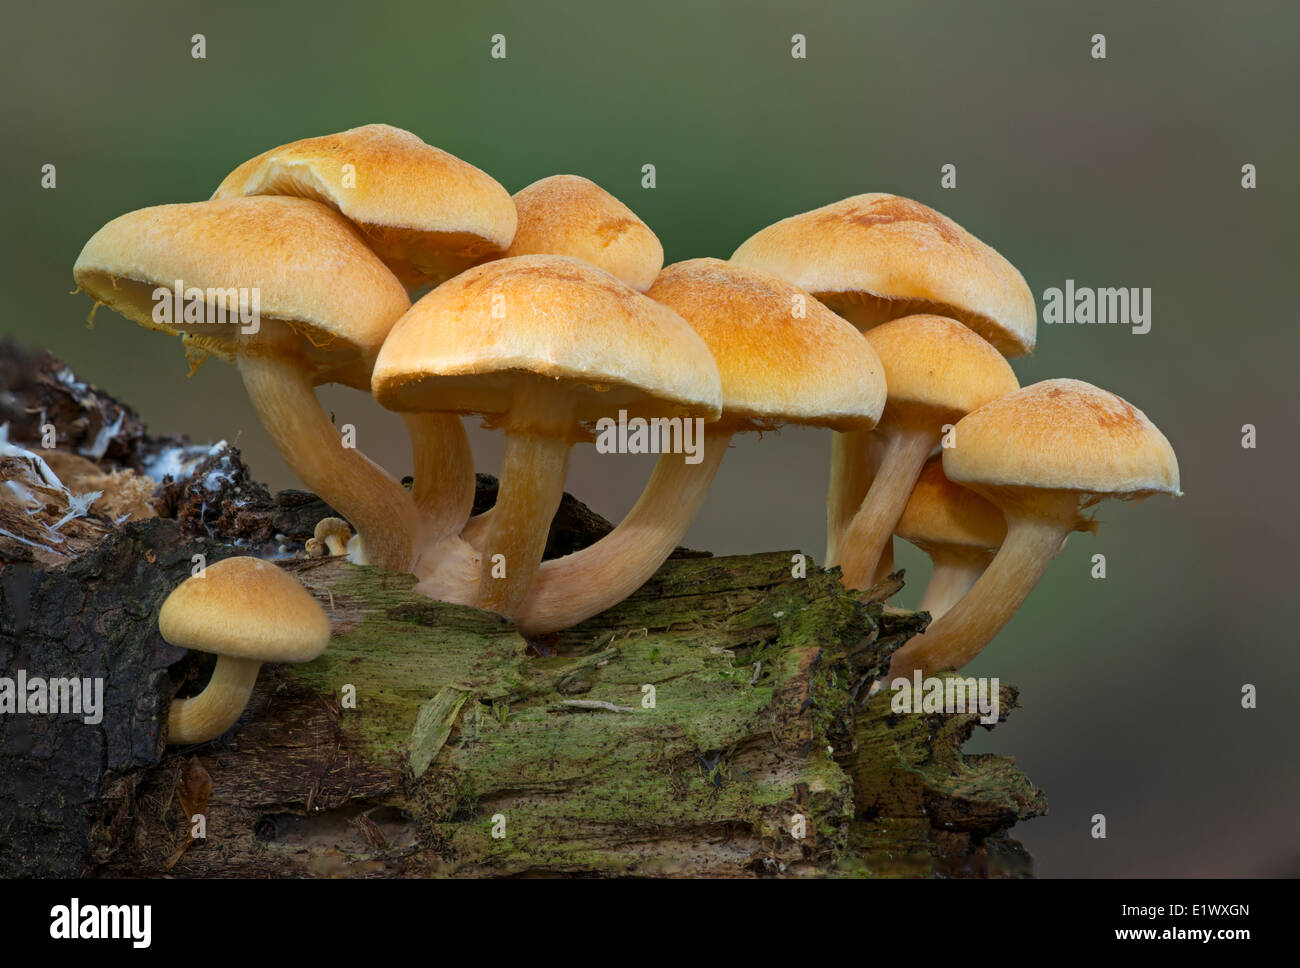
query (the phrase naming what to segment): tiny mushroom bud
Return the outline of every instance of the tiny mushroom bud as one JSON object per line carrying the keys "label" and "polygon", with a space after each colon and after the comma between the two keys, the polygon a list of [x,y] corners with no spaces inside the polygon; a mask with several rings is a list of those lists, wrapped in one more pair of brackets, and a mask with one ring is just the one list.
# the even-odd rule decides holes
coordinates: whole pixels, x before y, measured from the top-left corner
{"label": "tiny mushroom bud", "polygon": [[644,584],[678,544],[701,505],[733,435],[793,424],[842,429],[870,429],[879,418],[885,397],[884,373],[873,348],[848,324],[811,298],[802,317],[793,313],[798,287],[756,270],[705,257],[666,267],[647,295],[679,313],[702,338],[715,358],[721,378],[722,417],[705,429],[699,454],[662,453],[646,488],[631,511],[610,534],[585,549],[541,566],[535,586],[517,620],[521,632],[536,635],[568,627],[617,603]]}
{"label": "tiny mushroom bud", "polygon": [[162,606],[158,619],[160,635],[173,646],[215,654],[218,658],[208,684],[197,697],[172,701],[168,719],[168,742],[174,744],[200,743],[217,737],[235,724],[244,710],[263,662],[301,663],[313,660],[325,650],[330,637],[330,623],[323,609],[298,581],[273,564],[251,557],[235,557],[209,565],[202,576],[192,576],[172,591]]}
{"label": "tiny mushroom bud", "polygon": [[883,324],[865,334],[883,363],[889,396],[877,431],[883,442],[882,457],[868,494],[842,536],[841,561],[845,584],[852,589],[872,586],[881,554],[890,541],[926,459],[941,442],[944,427],[982,405],[1019,388],[1009,363],[988,343],[957,321],[937,316],[913,316]]}
{"label": "tiny mushroom bud", "polygon": [[1045,571],[1072,530],[1091,530],[1092,524],[1080,513],[1104,498],[1141,499],[1158,493],[1180,495],[1178,461],[1168,440],[1143,413],[1116,395],[1077,380],[1059,379],[1038,383],[993,401],[963,418],[957,426],[957,446],[944,451],[943,466],[948,479],[979,492],[1003,511],[1008,532],[993,561],[966,594],[944,616],[894,654],[890,677],[961,668],[975,657],[1013,615]]}
{"label": "tiny mushroom bud", "polygon": [[[732,260],[781,276],[811,293],[864,332],[887,321],[915,314],[933,314],[959,320],[1010,358],[1032,351],[1035,341],[1037,313],[1033,295],[1021,274],[1001,255],[941,213],[913,200],[888,194],[874,193],[855,196],[785,219],[759,231],[736,250]],[[843,531],[858,509],[873,478],[877,458],[866,435],[835,435],[832,442],[831,481],[828,497],[827,567],[839,563]]]}
{"label": "tiny mushroom bud", "polygon": [[506,257],[536,254],[564,255],[579,259],[608,272],[632,288],[644,292],[652,285],[663,265],[663,247],[654,232],[621,201],[588,179],[573,175],[556,175],[539,180],[514,195],[518,218],[518,229]]}
{"label": "tiny mushroom bud", "polygon": [[305,553],[308,558],[315,558],[324,557],[328,555],[327,549],[324,543],[313,536],[307,539],[304,545],[304,549]]}
{"label": "tiny mushroom bud", "polygon": [[506,445],[499,496],[482,542],[478,588],[466,590],[480,606],[514,616],[523,603],[541,561],[551,520],[561,499],[571,443],[586,437],[581,427],[621,410],[638,417],[717,417],[721,409],[717,368],[703,341],[676,313],[630,288],[606,272],[570,257],[536,255],[504,259],[467,271],[424,296],[394,328],[378,356],[372,383],[375,398],[388,409],[478,413],[506,431]]}
{"label": "tiny mushroom bud", "polygon": [[[505,188],[483,171],[404,130],[385,124],[371,124],[330,135],[308,138],[275,148],[241,165],[222,182],[213,197],[222,198],[244,195],[295,195],[315,199],[333,207],[357,225],[365,241],[411,292],[431,283],[437,284],[480,262],[502,256],[515,234],[517,221],[514,203]],[[472,453],[464,427],[456,414],[403,414],[413,448],[415,502],[435,536],[458,532],[471,513],[475,487]]]}
{"label": "tiny mushroom bud", "polygon": [[943,473],[941,455],[927,461],[895,530],[895,534],[914,544],[928,555],[933,565],[931,576],[918,606],[919,610],[929,612],[933,620],[938,619],[965,594],[984,571],[1005,536],[1006,526],[1001,511],[974,491],[951,482]]}
{"label": "tiny mushroom bud", "polygon": [[327,517],[320,520],[314,530],[314,538],[324,544],[330,556],[345,556],[348,552],[347,547],[352,535],[351,529],[346,521],[337,517]]}
{"label": "tiny mushroom bud", "polygon": [[[265,428],[300,481],[357,525],[365,561],[396,570],[409,570],[419,517],[409,491],[356,449],[346,446],[315,396],[314,386],[335,381],[368,391],[371,363],[389,329],[410,305],[401,284],[360,239],[354,227],[335,211],[312,200],[281,197],[253,197],[153,207],[130,213],[108,223],[87,242],[73,270],[77,282],[95,298],[146,327],[181,335],[188,352],[235,362]],[[196,319],[168,299],[174,286],[183,293],[183,301],[198,300]],[[232,302],[243,297],[256,298],[257,315],[247,320]],[[221,319],[215,311],[220,304],[233,319]],[[159,309],[172,302],[170,316]]]}

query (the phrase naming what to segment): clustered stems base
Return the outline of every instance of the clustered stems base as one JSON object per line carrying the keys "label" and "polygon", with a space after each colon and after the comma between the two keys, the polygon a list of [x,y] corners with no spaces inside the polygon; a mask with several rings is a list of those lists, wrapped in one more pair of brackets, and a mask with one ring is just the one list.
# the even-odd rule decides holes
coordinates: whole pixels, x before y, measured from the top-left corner
{"label": "clustered stems base", "polygon": [[473,605],[478,601],[481,565],[481,553],[461,536],[449,535],[426,544],[414,572],[418,580],[413,591],[432,599],[466,605]]}
{"label": "clustered stems base", "polygon": [[683,454],[661,454],[650,479],[634,507],[610,534],[579,552],[542,564],[517,622],[524,635],[537,635],[565,628],[610,608],[641,587],[674,551],[703,504],[733,434],[729,430],[705,429],[701,462],[688,465]]}

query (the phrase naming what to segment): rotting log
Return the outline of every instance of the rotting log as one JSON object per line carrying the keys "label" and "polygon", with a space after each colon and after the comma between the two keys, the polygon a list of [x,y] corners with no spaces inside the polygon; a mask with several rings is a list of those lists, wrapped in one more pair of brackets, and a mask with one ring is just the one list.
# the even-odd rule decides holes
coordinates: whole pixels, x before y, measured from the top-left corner
{"label": "rotting log", "polygon": [[[143,876],[697,875],[1024,875],[1030,859],[1007,832],[1015,822],[1044,812],[1043,797],[1005,757],[962,755],[975,715],[893,715],[888,691],[865,697],[892,652],[925,621],[841,588],[833,571],[792,578],[792,553],[671,559],[633,598],[573,629],[531,645],[495,614],[424,599],[410,592],[411,578],[331,558],[283,562],[328,607],[335,636],[323,657],[302,667],[266,666],[242,722],[222,738],[193,748],[166,747],[163,724],[172,692],[202,683],[208,658],[169,648],[156,633],[156,610],[199,552],[214,562],[235,549],[179,536],[174,521],[130,523],[95,551],[52,573],[19,564],[0,574],[0,657],[4,668],[106,676],[106,713],[97,727],[73,717],[0,716],[0,783],[13,794],[0,801],[0,874]],[[181,808],[194,776],[211,778],[205,804]],[[207,837],[185,851],[190,809],[204,814]],[[801,815],[805,836],[791,836]]]}
{"label": "rotting log", "polygon": [[[628,601],[565,632],[527,643],[498,615],[415,596],[411,577],[295,553],[327,507],[301,491],[269,495],[228,448],[210,455],[221,488],[206,490],[207,471],[158,489],[155,517],[121,523],[90,513],[82,538],[56,555],[0,555],[0,674],[104,679],[103,721],[87,725],[81,715],[0,715],[0,876],[1025,876],[1032,862],[1009,832],[1017,822],[1045,812],[1044,798],[1007,757],[963,754],[976,714],[893,714],[888,691],[869,695],[894,650],[924,626],[924,617],[887,606],[898,579],[863,594],[842,589],[836,571],[796,568],[792,551],[721,559],[681,549]],[[172,648],[157,634],[157,614],[166,595],[190,573],[195,555],[276,554],[328,609],[335,636],[323,657],[303,666],[266,666],[240,724],[218,739],[189,749],[166,746],[165,716],[172,697],[201,689],[213,659]],[[27,374],[5,403],[14,415],[43,409],[65,448],[80,447],[104,472],[137,471],[173,440],[149,438],[130,409],[82,383],[52,357],[22,357],[0,346],[0,371]],[[608,524],[567,495],[548,542],[548,555],[568,553],[607,533]],[[477,508],[490,506],[494,481],[480,478]],[[203,814],[206,839],[190,841],[193,815]],[[1003,686],[1001,716],[1015,706],[1015,691]]]}

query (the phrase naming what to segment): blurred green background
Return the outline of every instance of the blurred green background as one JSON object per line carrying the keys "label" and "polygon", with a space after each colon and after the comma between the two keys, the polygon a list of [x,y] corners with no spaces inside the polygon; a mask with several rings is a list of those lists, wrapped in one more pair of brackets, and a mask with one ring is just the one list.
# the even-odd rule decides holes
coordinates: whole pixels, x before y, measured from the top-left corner
{"label": "blurred green background", "polygon": [[[1144,337],[1120,327],[1041,327],[1036,355],[1014,364],[1022,383],[1068,375],[1106,386],[1144,409],[1176,446],[1186,497],[1102,506],[1100,534],[1075,536],[1016,618],[971,669],[1019,685],[1024,708],[974,748],[1012,752],[1050,798],[1051,815],[1018,828],[1042,876],[1300,874],[1297,645],[1296,362],[1297,90],[1295,4],[789,3],[358,3],[324,0],[310,5],[49,2],[9,8],[2,40],[5,332],[50,349],[87,378],[138,407],[153,430],[237,442],[257,473],[277,488],[294,483],[251,410],[233,369],[213,361],[189,379],[178,343],[103,311],[87,330],[88,298],[70,295],[72,263],[85,240],[104,222],[135,207],[207,197],[227,171],[251,155],[291,140],[379,120],[401,126],[487,170],[513,192],[548,173],[582,173],[621,197],[661,235],[669,260],[728,255],[748,234],[777,219],[860,191],[894,191],[940,208],[1018,265],[1036,294],[1062,284],[1151,287],[1155,319]],[[793,430],[737,442],[687,543],[723,554],[797,547],[822,557],[828,434]],[[646,457],[600,458],[587,446],[576,451],[569,488],[613,519],[630,506],[651,468]],[[357,393],[330,387],[322,401],[359,428],[360,447],[399,475],[411,468],[400,422]],[[925,558],[899,542],[899,559],[915,580],[902,599],[913,603],[923,585]],[[496,471],[500,436],[473,431],[481,470]],[[1259,687],[1259,709],[1240,709],[1242,683]],[[939,188],[941,165],[957,165],[957,189]],[[1089,577],[1092,554],[1108,557],[1108,579]],[[1242,424],[1258,426],[1258,449],[1240,447]],[[807,59],[791,59],[791,34],[807,35]],[[508,59],[489,58],[494,33],[506,34]],[[1259,188],[1242,190],[1240,168],[1257,165]],[[1093,814],[1107,815],[1108,839],[1090,837]],[[207,59],[190,58],[192,34],[206,35]],[[1107,59],[1091,59],[1092,34],[1106,35]],[[57,189],[41,190],[40,170],[57,165]],[[657,166],[657,188],[640,188],[644,163]]]}

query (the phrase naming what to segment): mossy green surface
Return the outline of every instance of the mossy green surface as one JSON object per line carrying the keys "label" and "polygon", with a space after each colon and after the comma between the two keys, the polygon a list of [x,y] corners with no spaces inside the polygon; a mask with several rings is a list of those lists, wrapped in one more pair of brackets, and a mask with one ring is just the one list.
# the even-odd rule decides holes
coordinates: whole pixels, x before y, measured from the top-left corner
{"label": "mossy green surface", "polygon": [[[790,552],[746,557],[671,559],[636,596],[579,626],[530,645],[499,615],[419,598],[407,578],[339,562],[300,566],[298,576],[331,607],[336,635],[320,660],[280,671],[260,712],[273,732],[293,715],[281,694],[312,713],[312,752],[324,782],[303,802],[258,792],[284,783],[267,762],[285,742],[280,733],[245,756],[207,757],[216,790],[234,790],[229,836],[273,818],[271,842],[239,844],[225,856],[229,873],[292,872],[348,875],[863,876],[978,873],[989,870],[987,843],[1039,806],[1032,788],[1008,761],[959,754],[970,725],[957,717],[897,716],[866,692],[893,652],[924,621],[843,589],[836,574],[811,567],[799,578]],[[181,873],[212,873],[213,852],[191,850]],[[1023,873],[1028,868],[1014,849],[998,850],[999,873]],[[942,824],[933,823],[938,802],[948,803]]]}

